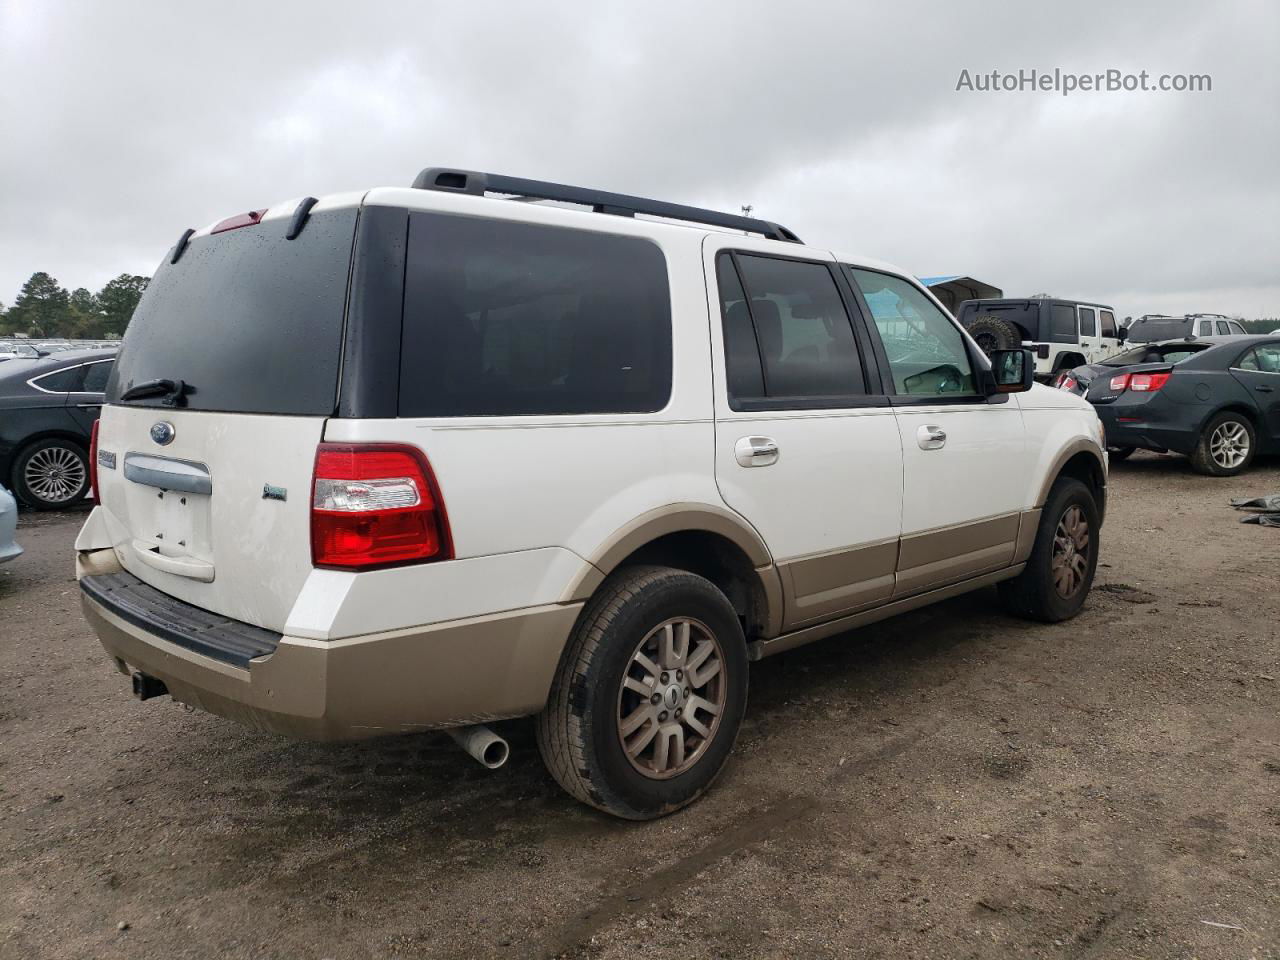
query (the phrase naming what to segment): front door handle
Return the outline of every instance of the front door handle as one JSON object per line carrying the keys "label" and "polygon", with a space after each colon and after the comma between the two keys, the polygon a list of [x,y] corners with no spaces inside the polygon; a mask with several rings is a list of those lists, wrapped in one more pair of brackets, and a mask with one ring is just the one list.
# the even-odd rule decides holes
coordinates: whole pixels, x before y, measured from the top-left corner
{"label": "front door handle", "polygon": [[779,457],[779,449],[776,442],[772,438],[759,436],[741,437],[735,444],[735,457],[740,466],[747,467],[754,467],[767,466],[776,463]]}
{"label": "front door handle", "polygon": [[940,427],[933,425],[920,426],[917,432],[917,440],[919,447],[923,450],[934,450],[944,448],[948,436]]}
{"label": "front door handle", "polygon": [[1265,393],[1269,393],[1273,392],[1273,388],[1269,386],[1263,385],[1257,385],[1254,389],[1258,392]]}

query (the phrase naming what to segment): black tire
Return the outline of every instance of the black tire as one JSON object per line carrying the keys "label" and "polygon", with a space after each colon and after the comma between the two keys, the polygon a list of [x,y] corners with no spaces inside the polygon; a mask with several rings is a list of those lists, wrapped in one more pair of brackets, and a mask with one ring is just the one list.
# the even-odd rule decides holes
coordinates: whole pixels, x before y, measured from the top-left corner
{"label": "black tire", "polygon": [[983,351],[989,355],[994,351],[1016,349],[1020,347],[1023,337],[1017,326],[1001,318],[985,315],[977,317],[967,328],[969,334]]}
{"label": "black tire", "polygon": [[[1254,426],[1245,415],[1235,411],[1225,411],[1210,419],[1202,431],[1196,447],[1191,454],[1190,461],[1194,470],[1202,475],[1221,477],[1235,476],[1249,467],[1253,460],[1257,445],[1257,438]],[[1238,462],[1232,463],[1233,457],[1226,456],[1220,448],[1215,452],[1219,430],[1230,432],[1245,438],[1247,446]]]}
{"label": "black tire", "polygon": [[12,487],[16,495],[24,504],[39,510],[63,509],[81,502],[88,493],[90,485],[88,455],[85,449],[74,441],[59,437],[40,440],[23,449],[14,462],[12,478]]}
{"label": "black tire", "polygon": [[[1060,477],[1052,488],[1042,511],[1033,548],[1025,569],[1020,575],[999,585],[999,593],[1007,609],[1015,615],[1044,622],[1059,622],[1075,616],[1081,609],[1090,591],[1096,569],[1099,543],[1099,514],[1092,491],[1082,482],[1070,477]],[[1055,548],[1060,526],[1073,511],[1079,511],[1085,523],[1088,540],[1079,586],[1065,597],[1059,590],[1055,561],[1062,550]],[[1084,551],[1074,542],[1064,558],[1069,564],[1076,553]]]}
{"label": "black tire", "polygon": [[1108,447],[1108,454],[1109,460],[1115,462],[1122,461],[1128,458],[1134,453],[1136,448],[1130,447]]}
{"label": "black tire", "polygon": [[[621,818],[644,821],[672,813],[699,797],[718,775],[733,746],[746,705],[748,660],[741,625],[731,604],[719,589],[701,576],[667,567],[629,567],[610,576],[587,604],[563,653],[546,708],[536,719],[539,750],[550,773],[567,792],[583,802]],[[624,681],[636,667],[634,655],[667,621],[685,617],[706,629],[719,648],[722,703],[718,723],[710,725],[708,738],[680,736],[680,745],[697,743],[685,760],[692,765],[661,780],[645,774],[624,749],[620,729],[625,697],[636,696],[624,690]],[[648,708],[639,697],[634,713]],[[687,659],[692,665],[694,648],[690,642]],[[650,724],[647,720],[636,732],[643,734]],[[666,705],[660,694],[660,700],[654,711]]]}

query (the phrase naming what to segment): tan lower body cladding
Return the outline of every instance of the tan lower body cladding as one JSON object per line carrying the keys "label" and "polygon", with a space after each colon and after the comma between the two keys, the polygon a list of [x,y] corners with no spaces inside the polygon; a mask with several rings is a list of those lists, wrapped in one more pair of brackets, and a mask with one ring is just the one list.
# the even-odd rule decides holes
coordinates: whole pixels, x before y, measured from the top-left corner
{"label": "tan lower body cladding", "polygon": [[889,541],[778,563],[785,603],[784,631],[792,631],[948,586],[1024,563],[1030,554],[1041,512],[1036,509],[919,533]]}

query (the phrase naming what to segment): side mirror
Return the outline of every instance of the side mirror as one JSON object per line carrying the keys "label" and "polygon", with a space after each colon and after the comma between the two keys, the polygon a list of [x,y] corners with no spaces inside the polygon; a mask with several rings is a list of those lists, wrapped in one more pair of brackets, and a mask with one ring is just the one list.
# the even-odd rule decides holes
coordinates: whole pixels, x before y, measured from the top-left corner
{"label": "side mirror", "polygon": [[1034,381],[1034,360],[1029,349],[993,350],[990,355],[995,393],[1013,393],[1030,391]]}
{"label": "side mirror", "polygon": [[1117,338],[1119,342],[1124,343],[1128,338],[1127,328],[1123,327],[1119,327],[1117,330]]}

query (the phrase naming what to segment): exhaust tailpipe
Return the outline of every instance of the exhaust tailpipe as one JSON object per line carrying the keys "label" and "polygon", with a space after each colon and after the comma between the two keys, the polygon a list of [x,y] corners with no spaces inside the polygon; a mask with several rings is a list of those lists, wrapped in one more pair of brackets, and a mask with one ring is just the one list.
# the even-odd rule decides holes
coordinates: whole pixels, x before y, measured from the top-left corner
{"label": "exhaust tailpipe", "polygon": [[463,727],[449,728],[445,731],[462,749],[487,768],[493,770],[502,767],[509,757],[509,746],[506,740],[496,734],[485,725],[478,724]]}
{"label": "exhaust tailpipe", "polygon": [[154,677],[136,671],[132,676],[132,688],[134,696],[140,701],[144,701],[157,697],[168,695],[168,691],[164,682]]}

